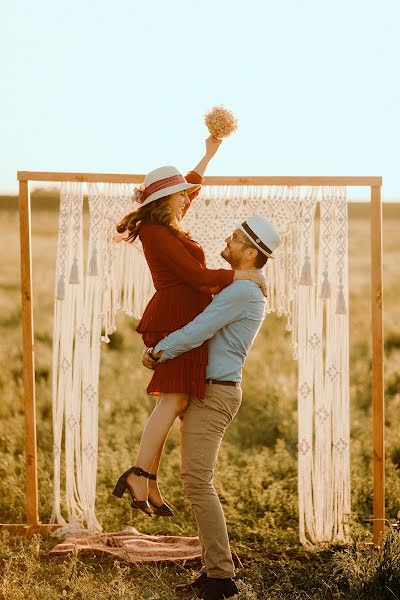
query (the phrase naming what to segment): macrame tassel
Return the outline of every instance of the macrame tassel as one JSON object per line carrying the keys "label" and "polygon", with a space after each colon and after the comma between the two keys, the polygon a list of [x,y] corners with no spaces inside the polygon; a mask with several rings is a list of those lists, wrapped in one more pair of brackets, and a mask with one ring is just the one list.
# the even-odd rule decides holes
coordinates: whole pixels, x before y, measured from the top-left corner
{"label": "macrame tassel", "polygon": [[339,285],[339,290],[337,299],[336,310],[336,314],[347,314],[346,304],[343,291],[344,287],[343,285]]}
{"label": "macrame tassel", "polygon": [[58,280],[56,296],[57,301],[58,300],[64,300],[65,298],[65,287],[64,274],[61,274]]}
{"label": "macrame tassel", "polygon": [[76,256],[73,260],[73,263],[71,269],[69,281],[70,284],[79,284],[79,283],[78,260]]}
{"label": "macrame tassel", "polygon": [[299,282],[300,285],[312,285],[313,281],[312,282],[311,267],[311,260],[310,256],[305,256],[305,261],[302,269],[301,276]]}
{"label": "macrame tassel", "polygon": [[324,279],[323,280],[321,291],[320,298],[330,298],[331,296],[331,288],[330,283],[328,277],[328,272],[324,270],[323,275]]}
{"label": "macrame tassel", "polygon": [[91,276],[98,276],[97,259],[97,251],[96,247],[93,247],[93,248],[89,264],[88,275]]}

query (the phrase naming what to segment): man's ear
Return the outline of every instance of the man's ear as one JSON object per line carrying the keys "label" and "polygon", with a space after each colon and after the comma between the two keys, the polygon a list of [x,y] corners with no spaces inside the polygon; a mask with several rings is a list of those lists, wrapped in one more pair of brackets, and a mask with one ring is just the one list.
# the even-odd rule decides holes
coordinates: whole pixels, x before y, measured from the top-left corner
{"label": "man's ear", "polygon": [[248,258],[252,260],[255,260],[258,254],[258,250],[255,248],[246,248],[246,250],[248,254]]}

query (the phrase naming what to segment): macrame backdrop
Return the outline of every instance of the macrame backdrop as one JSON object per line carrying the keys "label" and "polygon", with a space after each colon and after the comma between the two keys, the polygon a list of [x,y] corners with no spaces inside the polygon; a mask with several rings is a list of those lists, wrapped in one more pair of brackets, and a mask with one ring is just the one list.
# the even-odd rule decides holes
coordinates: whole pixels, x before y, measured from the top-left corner
{"label": "macrame backdrop", "polygon": [[[275,253],[276,259],[268,261],[266,271],[269,292],[267,310],[285,318],[287,330],[291,332],[291,350],[298,363],[298,477],[300,542],[309,546],[348,539],[349,530],[345,520],[350,511],[349,420],[348,282],[348,229],[346,188],[237,186],[203,187],[181,224],[204,247],[209,268],[228,267],[220,256],[225,238],[236,228],[234,224],[257,212],[269,218],[281,233],[282,243]],[[92,532],[103,530],[95,515],[95,504],[98,436],[98,414],[100,346],[116,328],[115,317],[119,310],[139,319],[155,290],[139,239],[133,244],[112,242],[116,224],[123,215],[137,207],[132,200],[133,186],[88,184],[89,220],[89,236],[86,272],[83,257],[83,184],[63,184],[61,188],[54,319],[53,358],[54,503],[50,523],[60,523],[66,528],[86,528]],[[63,517],[61,506],[61,462],[63,429],[65,446],[65,503],[67,518]],[[319,205],[319,219],[314,218]]]}

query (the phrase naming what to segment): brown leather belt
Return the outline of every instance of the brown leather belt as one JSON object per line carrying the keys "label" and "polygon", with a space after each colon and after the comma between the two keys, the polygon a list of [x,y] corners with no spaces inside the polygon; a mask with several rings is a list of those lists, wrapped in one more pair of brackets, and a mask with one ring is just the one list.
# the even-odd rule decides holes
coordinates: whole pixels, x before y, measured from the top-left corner
{"label": "brown leather belt", "polygon": [[235,387],[240,385],[240,382],[228,381],[221,381],[213,379],[206,379],[206,383],[221,385],[233,386]]}

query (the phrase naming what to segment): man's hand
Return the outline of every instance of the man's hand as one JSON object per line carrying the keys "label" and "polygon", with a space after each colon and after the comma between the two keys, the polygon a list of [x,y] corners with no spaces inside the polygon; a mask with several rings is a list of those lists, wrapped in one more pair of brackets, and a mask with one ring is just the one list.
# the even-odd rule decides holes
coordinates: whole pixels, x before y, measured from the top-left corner
{"label": "man's hand", "polygon": [[[142,364],[147,368],[152,369],[150,370],[155,370],[155,366],[157,365],[157,360],[153,360],[148,353],[147,348],[146,348],[142,356]],[[155,358],[159,358],[162,356],[162,352],[158,353],[153,355],[157,357]]]}
{"label": "man's hand", "polygon": [[142,357],[142,365],[149,369],[154,370],[157,363],[155,360],[154,362],[146,352]]}

